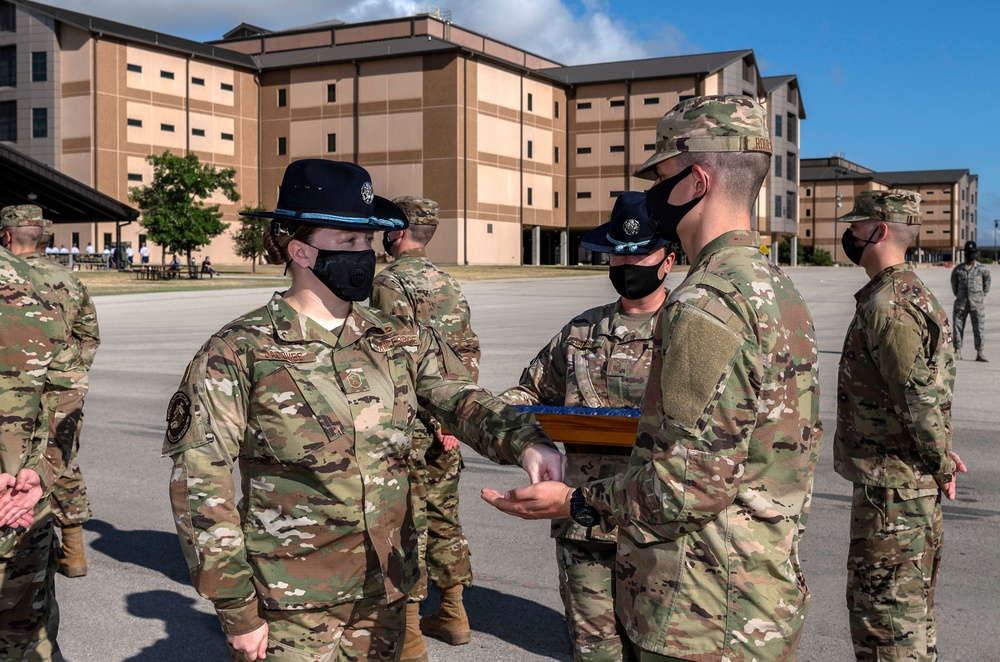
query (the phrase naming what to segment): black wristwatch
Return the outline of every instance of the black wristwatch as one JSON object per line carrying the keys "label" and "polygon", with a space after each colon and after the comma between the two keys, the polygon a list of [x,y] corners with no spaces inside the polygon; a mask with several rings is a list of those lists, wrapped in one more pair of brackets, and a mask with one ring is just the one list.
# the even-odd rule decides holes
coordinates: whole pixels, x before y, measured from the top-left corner
{"label": "black wristwatch", "polygon": [[582,488],[577,488],[572,492],[570,501],[571,517],[576,523],[586,527],[593,527],[600,523],[600,519],[598,511],[593,507],[586,503],[585,499],[582,492]]}

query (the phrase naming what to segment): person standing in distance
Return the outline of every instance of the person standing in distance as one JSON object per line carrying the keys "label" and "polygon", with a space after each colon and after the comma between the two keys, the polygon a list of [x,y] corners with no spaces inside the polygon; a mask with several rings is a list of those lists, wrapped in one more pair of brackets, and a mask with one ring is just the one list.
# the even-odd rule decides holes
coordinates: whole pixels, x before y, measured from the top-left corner
{"label": "person standing in distance", "polygon": [[852,224],[841,237],[847,258],[864,268],[871,281],[855,295],[857,307],[843,346],[838,379],[838,408],[834,450],[835,470],[853,484],[847,590],[850,627],[856,659],[867,661],[903,660],[932,661],[937,659],[934,595],[943,546],[941,495],[955,499],[955,473],[967,471],[959,456],[952,451],[951,411],[955,366],[951,332],[945,311],[905,259],[906,248],[915,240],[920,226],[920,194],[904,190],[862,191],[855,198],[854,209],[839,220]]}
{"label": "person standing in distance", "polygon": [[977,353],[976,361],[987,362],[984,352],[985,338],[985,320],[986,316],[985,297],[991,287],[991,274],[988,268],[977,260],[978,250],[975,241],[967,241],[964,247],[965,263],[955,266],[951,274],[951,287],[956,299],[953,307],[954,343],[956,360],[961,360],[961,349],[963,345],[966,318],[971,316],[975,347]]}
{"label": "person standing in distance", "polygon": [[751,230],[754,206],[770,165],[771,147],[764,108],[750,96],[720,95],[688,98],[666,113],[657,126],[656,151],[634,174],[657,182],[646,194],[651,219],[660,237],[679,242],[692,264],[687,277],[670,295],[657,323],[651,369],[630,464],[626,472],[575,489],[550,481],[502,494],[484,489],[484,498],[502,510],[525,517],[572,518],[582,524],[599,520],[618,527],[616,610],[631,643],[626,660],[766,660],[780,662],[794,659],[810,597],[799,562],[798,545],[806,524],[822,430],[819,418],[819,384],[814,326],[807,305],[789,278],[763,254],[759,235]]}

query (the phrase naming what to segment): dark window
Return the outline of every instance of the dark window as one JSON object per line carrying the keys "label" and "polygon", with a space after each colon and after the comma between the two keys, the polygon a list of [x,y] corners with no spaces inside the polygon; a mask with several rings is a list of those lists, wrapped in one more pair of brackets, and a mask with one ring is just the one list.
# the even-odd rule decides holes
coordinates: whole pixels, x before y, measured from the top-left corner
{"label": "dark window", "polygon": [[528,93],[527,96],[527,111],[532,111],[533,109],[533,97],[532,93]]}
{"label": "dark window", "polygon": [[591,198],[591,192],[577,192],[576,196],[578,200],[579,199],[587,199]]}
{"label": "dark window", "polygon": [[558,146],[554,146],[554,163],[558,164],[559,162],[560,155],[560,151]]}
{"label": "dark window", "polygon": [[533,141],[529,140],[527,142],[527,146],[526,155],[528,159],[532,159],[533,157]]}
{"label": "dark window", "polygon": [[0,141],[17,142],[17,101],[8,101],[0,102]]}
{"label": "dark window", "polygon": [[796,206],[795,201],[795,193],[791,192],[786,192],[786,202],[785,209],[786,217],[791,220],[795,220],[796,215],[795,210]]}
{"label": "dark window", "polygon": [[12,87],[16,86],[16,71],[17,67],[16,54],[16,45],[0,47],[0,86],[8,86]]}
{"label": "dark window", "polygon": [[533,190],[530,186],[527,189],[527,205],[532,207],[533,203]]}
{"label": "dark window", "polygon": [[327,152],[337,152],[337,138],[335,133],[328,133],[327,136]]}
{"label": "dark window", "polygon": [[554,208],[559,208],[559,192],[555,190],[554,195]]}
{"label": "dark window", "polygon": [[[805,216],[807,217],[811,217],[811,210],[812,209],[806,208],[805,212]],[[807,237],[808,235],[808,229],[807,231]]]}
{"label": "dark window", "polygon": [[782,198],[780,194],[774,196],[774,214],[775,218],[782,218]]}
{"label": "dark window", "polygon": [[48,115],[47,108],[32,108],[32,138],[48,138]]}
{"label": "dark window", "polygon": [[[811,232],[809,228],[808,227],[805,231],[805,237],[807,237],[807,238],[811,236]],[[808,212],[808,210],[806,211]],[[808,213],[807,214],[808,217]]]}
{"label": "dark window", "polygon": [[221,133],[221,138],[222,140],[233,141],[235,136],[231,133]]}
{"label": "dark window", "polygon": [[611,100],[610,103],[610,107],[614,108],[617,107],[623,107],[625,106],[625,102],[622,98],[617,100]]}
{"label": "dark window", "polygon": [[591,102],[581,102],[577,104],[577,109],[580,110],[584,110],[591,109],[592,105]]}
{"label": "dark window", "polygon": [[806,188],[806,194],[805,192],[806,197],[811,197],[811,188]]}
{"label": "dark window", "polygon": [[328,83],[327,86],[327,103],[335,103],[337,99],[336,90],[336,83]]}
{"label": "dark window", "polygon": [[286,155],[287,151],[287,137],[279,137],[277,140],[277,153],[280,157]]}
{"label": "dark window", "polygon": [[201,137],[205,137],[206,133],[207,132],[203,129],[192,128],[192,136]]}
{"label": "dark window", "polygon": [[488,223],[487,226],[487,232],[488,234],[492,234],[493,232],[493,225],[492,223]]}
{"label": "dark window", "polygon": [[775,116],[775,122],[774,133],[775,137],[782,137],[782,123],[783,117],[779,114]]}
{"label": "dark window", "polygon": [[590,154],[592,150],[591,149],[590,147],[578,147],[577,150],[577,154]]}
{"label": "dark window", "polygon": [[205,86],[205,79],[197,77],[192,77],[191,82],[193,85],[200,86]]}
{"label": "dark window", "polygon": [[134,64],[127,64],[126,68],[128,72],[142,73],[142,66]]}
{"label": "dark window", "polygon": [[774,155],[774,172],[776,176],[781,177],[784,173],[782,155]]}
{"label": "dark window", "polygon": [[0,31],[5,32],[12,32],[16,31],[16,12],[14,3],[3,1],[5,2],[0,2]]}
{"label": "dark window", "polygon": [[287,104],[287,91],[284,87],[277,90],[277,107],[285,107]]}
{"label": "dark window", "polygon": [[694,97],[694,95],[679,95],[679,102],[681,102],[685,101]]}
{"label": "dark window", "polygon": [[555,118],[559,118],[559,114],[560,110],[559,106],[559,102],[554,102],[554,116]]}
{"label": "dark window", "polygon": [[112,243],[112,233],[107,232],[103,234],[104,239],[103,244],[104,247],[110,247]]}
{"label": "dark window", "polygon": [[226,91],[232,92],[234,90],[234,86],[232,84],[226,83],[222,83],[220,84],[221,90]]}
{"label": "dark window", "polygon": [[127,120],[127,126],[141,128],[143,124],[142,120],[129,118]]}
{"label": "dark window", "polygon": [[624,145],[613,145],[611,146],[610,147],[610,152],[613,153],[624,153],[625,149]]}
{"label": "dark window", "polygon": [[618,197],[624,192],[620,190],[615,190],[617,191],[611,191],[609,197],[617,199],[616,198]]}
{"label": "dark window", "polygon": [[175,76],[174,72],[169,71],[161,70],[160,74],[161,78],[172,80],[176,77]]}
{"label": "dark window", "polygon": [[127,173],[127,181],[138,182],[143,182],[143,175],[136,173]]}
{"label": "dark window", "polygon": [[32,82],[43,82],[47,81],[47,51],[41,51],[39,52],[32,52]]}
{"label": "dark window", "polygon": [[749,82],[755,82],[753,67],[749,58],[743,60],[743,80]]}
{"label": "dark window", "polygon": [[649,143],[644,145],[644,150],[647,151],[651,151],[655,150],[656,146],[655,143]]}
{"label": "dark window", "polygon": [[797,116],[789,112],[786,117],[787,131],[787,140],[793,143],[797,143]]}
{"label": "dark window", "polygon": [[147,241],[147,235],[145,234],[139,234],[138,237],[138,242],[140,247],[146,245]]}
{"label": "dark window", "polygon": [[644,99],[644,105],[656,105],[660,103],[660,97],[648,97]]}
{"label": "dark window", "polygon": [[72,232],[71,235],[71,245],[79,248],[80,240],[80,232]]}
{"label": "dark window", "polygon": [[171,124],[161,123],[160,127],[161,131],[168,132],[174,132],[175,130],[175,126]]}
{"label": "dark window", "polygon": [[797,166],[796,155],[789,151],[786,155],[786,178],[789,180],[794,182],[796,178],[796,172]]}

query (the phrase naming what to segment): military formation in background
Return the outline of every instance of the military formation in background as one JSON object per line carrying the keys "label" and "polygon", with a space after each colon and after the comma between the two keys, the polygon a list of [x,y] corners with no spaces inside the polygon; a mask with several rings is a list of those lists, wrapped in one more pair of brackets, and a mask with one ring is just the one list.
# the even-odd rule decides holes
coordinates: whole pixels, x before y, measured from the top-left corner
{"label": "military formation in background", "polygon": [[[794,661],[810,601],[797,550],[806,527],[823,429],[819,414],[818,353],[811,313],[791,280],[771,261],[752,226],[753,208],[772,159],[765,110],[750,96],[721,95],[687,98],[657,124],[655,153],[633,174],[656,182],[647,193],[620,193],[609,221],[584,237],[586,248],[606,254],[617,301],[579,313],[560,330],[499,399],[477,385],[480,351],[467,300],[455,280],[427,260],[425,250],[438,226],[438,204],[422,197],[380,198],[360,165],[317,159],[294,161],[286,168],[275,210],[243,214],[271,219],[264,240],[269,262],[286,265],[292,286],[212,335],[192,359],[168,405],[163,453],[173,464],[168,496],[195,590],[213,603],[233,660],[427,661],[424,634],[459,646],[472,638],[462,592],[473,583],[468,545],[458,518],[459,439],[494,462],[521,465],[530,485],[501,494],[486,487],[483,498],[506,514],[553,521],[560,590],[576,662]],[[854,485],[847,549],[847,614],[857,660],[938,660],[934,594],[943,547],[942,496],[952,500],[964,464],[952,447],[951,398],[966,313],[972,315],[978,361],[983,361],[982,322],[989,275],[966,244],[966,263],[953,271],[955,339],[944,310],[904,258],[922,223],[919,193],[893,189],[858,193],[841,240],[846,255],[869,275],[844,343],[839,369],[834,469]],[[91,513],[77,459],[87,375],[99,342],[95,308],[80,280],[44,257],[46,222],[37,206],[17,206],[0,213],[0,661],[61,660],[53,575],[82,576],[88,571],[79,532]],[[638,410],[640,418],[633,447],[566,445],[563,457],[534,418],[511,404]],[[692,266],[673,291],[664,288],[678,246]],[[377,276],[372,241],[377,230],[394,263]],[[418,617],[430,583],[442,591],[441,613]]]}
{"label": "military formation in background", "polygon": [[975,241],[967,241],[964,247],[964,263],[954,267],[951,276],[952,291],[956,298],[953,308],[954,340],[956,359],[961,360],[961,349],[963,344],[966,319],[971,316],[977,362],[988,362],[984,352],[985,344],[985,321],[986,317],[985,298],[991,287],[991,275],[989,269],[978,261],[978,249]]}

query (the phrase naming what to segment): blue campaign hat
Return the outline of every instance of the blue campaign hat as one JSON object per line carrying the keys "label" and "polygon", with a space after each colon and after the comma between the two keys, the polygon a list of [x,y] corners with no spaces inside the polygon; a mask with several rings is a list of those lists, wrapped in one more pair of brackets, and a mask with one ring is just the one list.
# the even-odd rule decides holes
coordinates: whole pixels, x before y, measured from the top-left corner
{"label": "blue campaign hat", "polygon": [[273,211],[239,212],[243,216],[262,217],[297,224],[353,230],[376,230],[389,231],[408,228],[409,222],[404,212],[388,199],[375,195],[369,173],[362,167],[352,163],[322,159],[303,159],[291,162],[286,168],[280,188],[276,207]]}
{"label": "blue campaign hat", "polygon": [[624,192],[617,197],[612,213],[610,221],[596,228],[583,237],[581,245],[590,251],[623,255],[632,254],[646,254],[663,247],[669,248],[671,244],[654,233],[650,227],[645,192]]}

